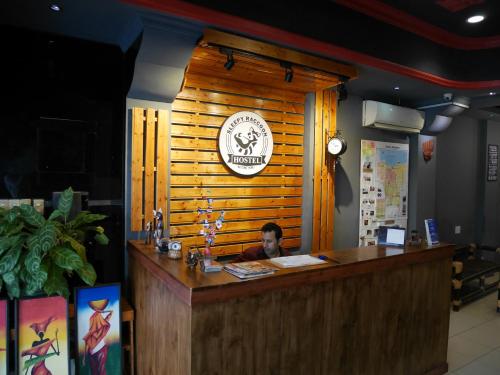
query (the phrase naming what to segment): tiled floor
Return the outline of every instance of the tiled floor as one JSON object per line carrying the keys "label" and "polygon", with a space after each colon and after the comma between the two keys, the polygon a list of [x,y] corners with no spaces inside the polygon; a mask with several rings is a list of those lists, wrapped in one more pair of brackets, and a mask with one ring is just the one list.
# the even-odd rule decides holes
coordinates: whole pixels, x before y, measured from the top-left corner
{"label": "tiled floor", "polygon": [[500,375],[500,314],[496,313],[497,299],[497,294],[496,292],[462,307],[459,312],[450,312],[450,325],[448,354],[449,374],[458,375]]}

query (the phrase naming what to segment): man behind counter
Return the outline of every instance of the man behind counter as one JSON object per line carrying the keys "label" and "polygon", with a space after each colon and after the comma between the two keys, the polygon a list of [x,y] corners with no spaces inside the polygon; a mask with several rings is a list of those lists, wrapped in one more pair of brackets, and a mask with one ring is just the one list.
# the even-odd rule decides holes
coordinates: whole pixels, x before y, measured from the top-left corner
{"label": "man behind counter", "polygon": [[282,242],[283,240],[281,227],[275,223],[269,222],[262,226],[261,230],[262,240],[262,244],[263,245],[249,248],[243,251],[233,262],[241,262],[250,261],[273,258],[283,256],[290,256],[289,252],[281,247]]}

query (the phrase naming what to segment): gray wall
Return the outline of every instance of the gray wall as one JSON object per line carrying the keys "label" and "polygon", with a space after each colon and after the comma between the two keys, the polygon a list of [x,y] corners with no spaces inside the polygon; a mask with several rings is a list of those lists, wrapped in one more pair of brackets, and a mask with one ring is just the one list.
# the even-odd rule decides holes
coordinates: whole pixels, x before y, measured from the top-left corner
{"label": "gray wall", "polygon": [[361,139],[369,139],[378,141],[402,143],[409,143],[409,137],[403,134],[376,129],[362,127],[362,98],[350,95],[347,100],[340,102],[337,109],[337,129],[341,130],[348,146],[346,153],[342,156],[340,164],[336,166],[335,181],[335,202],[334,225],[334,249],[344,249],[358,246],[359,217],[360,155]]}
{"label": "gray wall", "polygon": [[[449,128],[437,137],[439,146],[439,156],[437,163],[436,208],[440,238],[445,241],[456,243],[469,243],[476,240],[476,232],[478,228],[478,211],[482,197],[481,187],[482,179],[478,174],[478,169],[480,153],[480,125],[478,121],[464,116],[460,116],[454,119]],[[461,226],[461,234],[454,234],[454,226]]]}

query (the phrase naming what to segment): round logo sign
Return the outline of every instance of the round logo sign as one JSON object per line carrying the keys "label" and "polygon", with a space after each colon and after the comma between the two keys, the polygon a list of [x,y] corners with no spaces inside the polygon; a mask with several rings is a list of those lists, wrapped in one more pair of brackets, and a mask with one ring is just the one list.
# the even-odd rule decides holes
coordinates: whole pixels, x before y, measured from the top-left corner
{"label": "round logo sign", "polygon": [[264,169],[269,162],[271,158],[273,150],[273,139],[271,131],[265,120],[256,113],[245,111],[232,114],[224,123],[219,134],[219,151],[223,160],[228,167],[235,172],[242,175],[254,175]]}

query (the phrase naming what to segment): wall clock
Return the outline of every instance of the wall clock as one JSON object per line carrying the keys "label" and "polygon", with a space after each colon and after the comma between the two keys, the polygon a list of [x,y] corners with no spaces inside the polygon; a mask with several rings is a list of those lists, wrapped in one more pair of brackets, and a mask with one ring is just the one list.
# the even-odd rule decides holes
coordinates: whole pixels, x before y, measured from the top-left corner
{"label": "wall clock", "polygon": [[331,138],[328,142],[327,146],[327,150],[331,155],[335,156],[339,156],[343,154],[347,149],[347,144],[344,138],[339,135],[335,135],[335,136]]}

